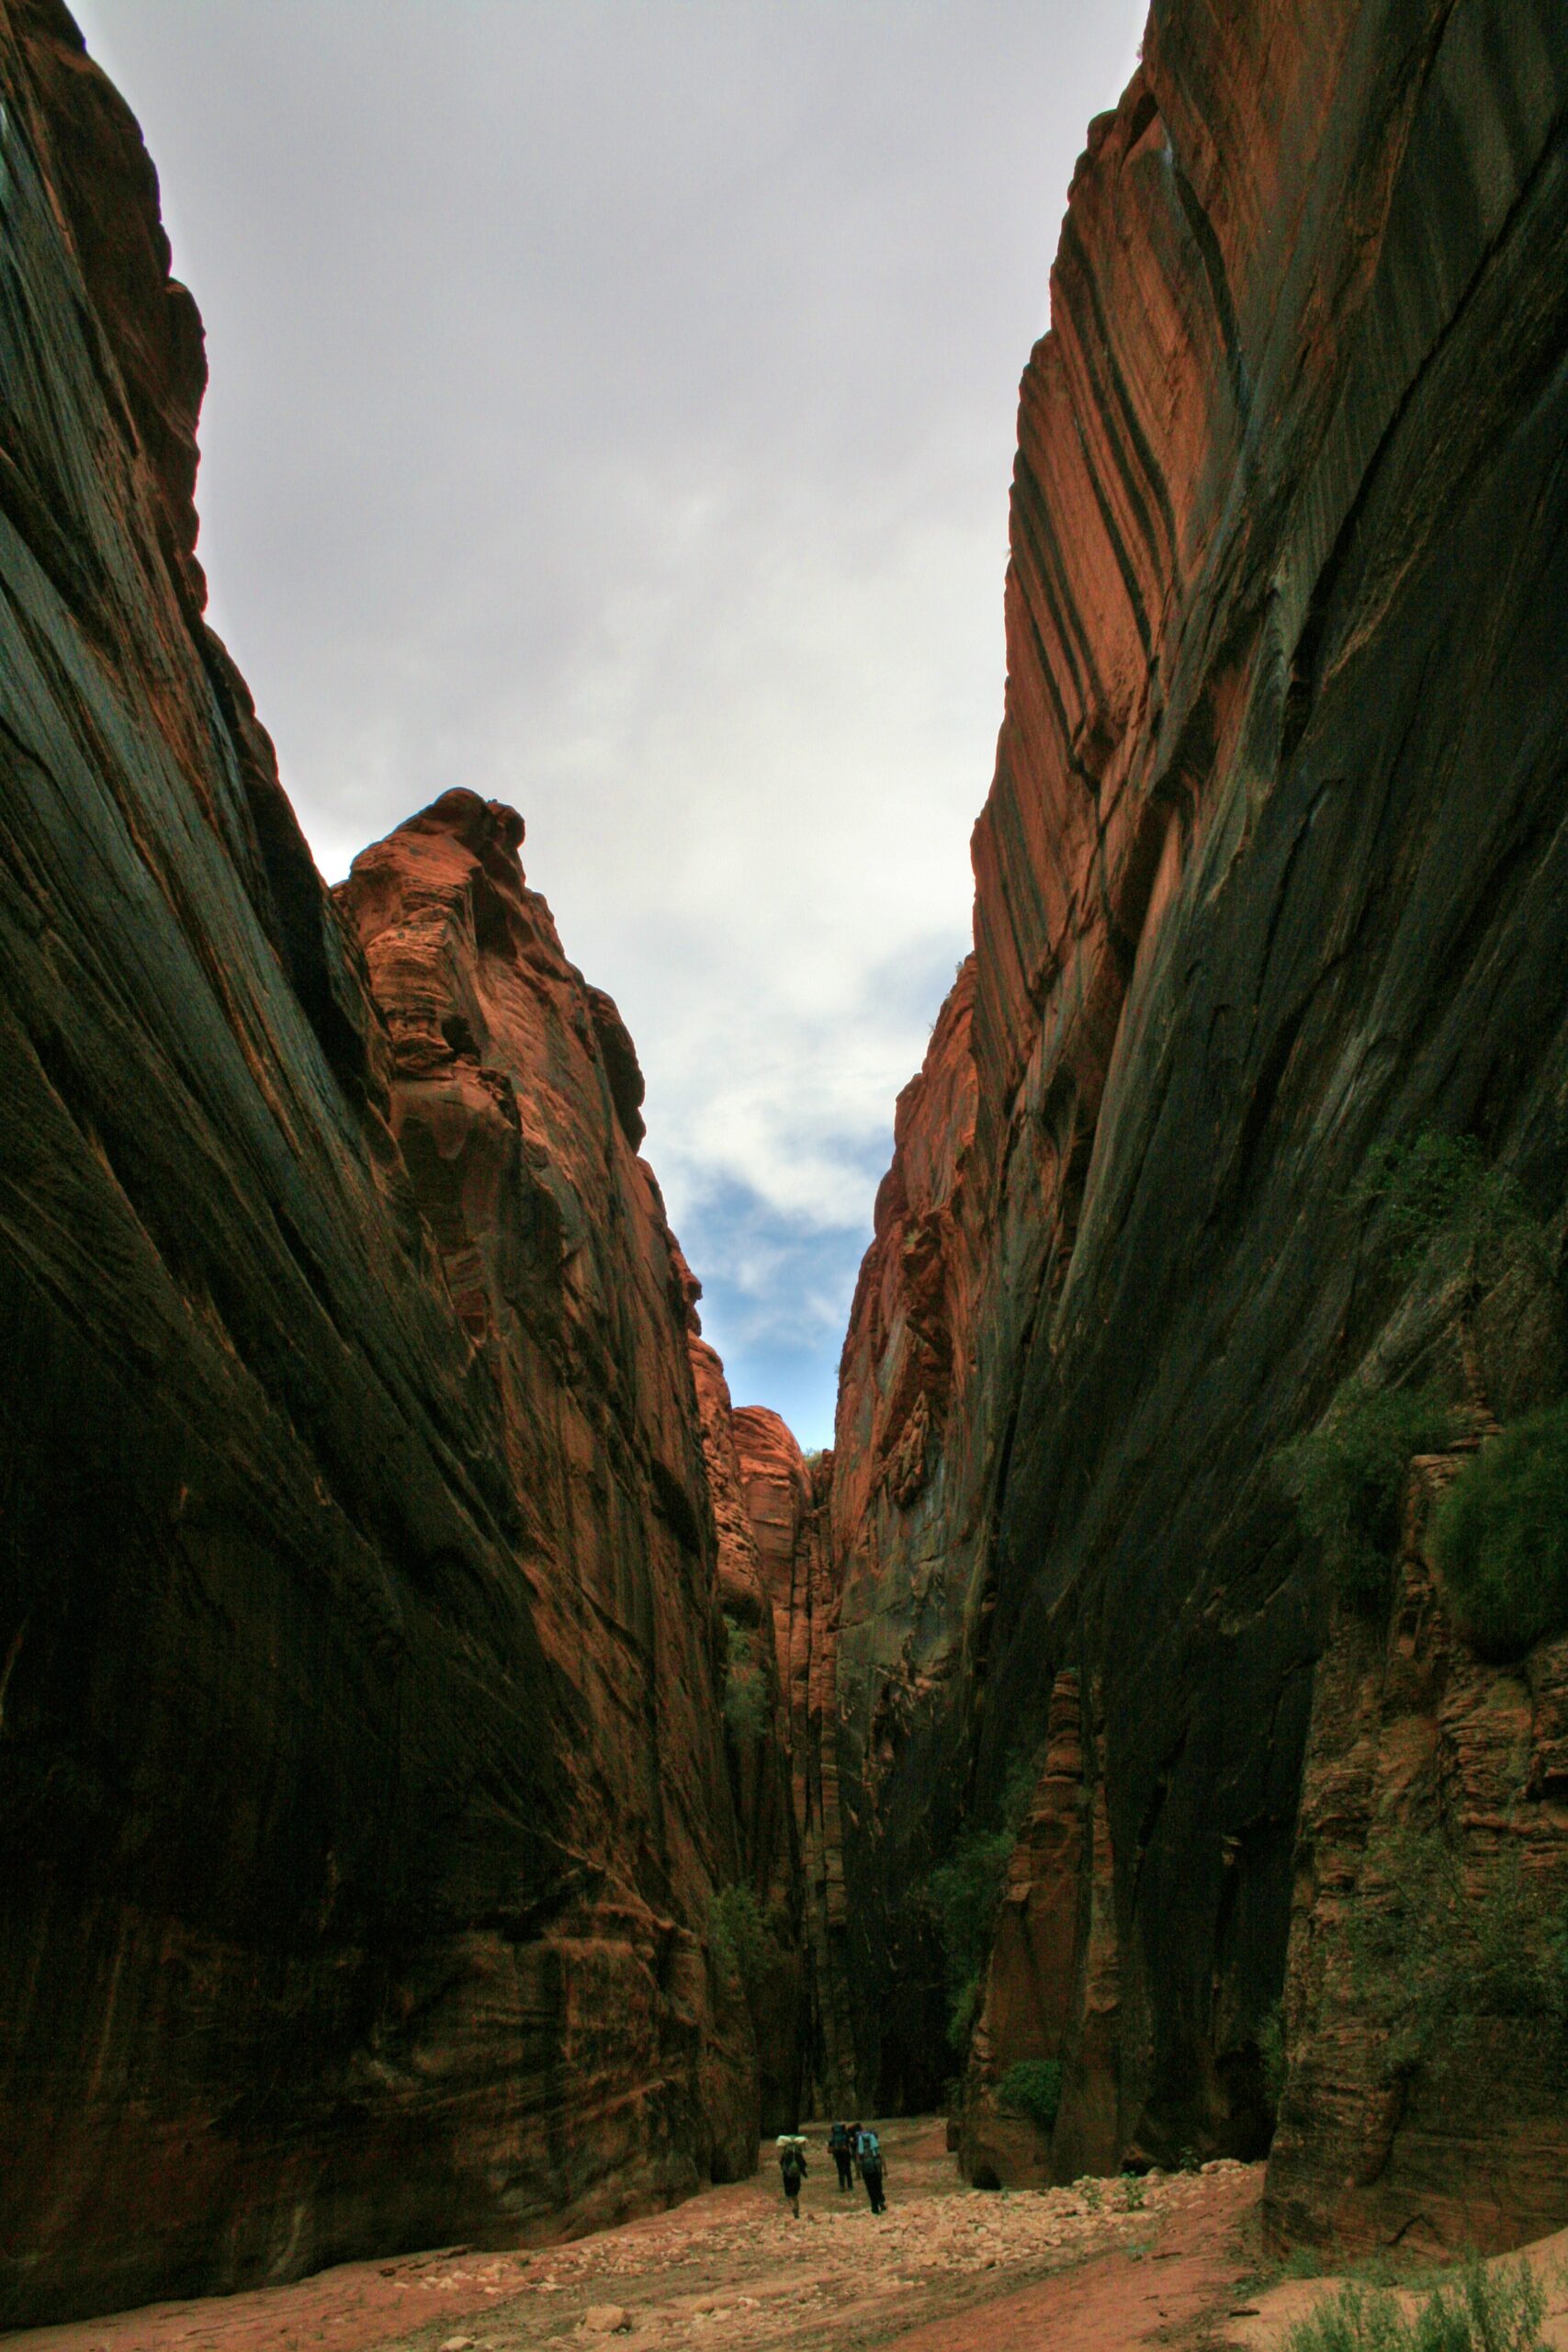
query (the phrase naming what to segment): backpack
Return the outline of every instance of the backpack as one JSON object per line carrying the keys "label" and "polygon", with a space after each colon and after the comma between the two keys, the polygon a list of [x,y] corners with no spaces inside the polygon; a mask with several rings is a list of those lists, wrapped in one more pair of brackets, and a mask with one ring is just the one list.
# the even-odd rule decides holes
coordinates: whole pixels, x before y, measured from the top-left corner
{"label": "backpack", "polygon": [[869,2164],[880,2168],[882,2162],[878,2135],[873,2130],[863,2130],[860,2135],[860,2154],[863,2165]]}
{"label": "backpack", "polygon": [[830,2150],[846,2150],[849,2145],[849,2135],[846,2126],[840,2122],[833,2124],[830,2131],[829,2143]]}

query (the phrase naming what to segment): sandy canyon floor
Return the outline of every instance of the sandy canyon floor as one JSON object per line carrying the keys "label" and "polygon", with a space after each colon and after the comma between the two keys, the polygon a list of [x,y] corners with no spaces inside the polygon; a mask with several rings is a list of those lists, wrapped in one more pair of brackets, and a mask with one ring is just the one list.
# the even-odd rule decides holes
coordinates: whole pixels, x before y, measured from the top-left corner
{"label": "sandy canyon floor", "polygon": [[[671,2211],[566,2245],[524,2254],[479,2254],[454,2248],[335,2268],[297,2284],[226,2298],[179,2303],[8,2337],[7,2352],[534,2352],[534,2346],[604,2345],[605,2351],[843,2352],[1115,2352],[1144,2345],[1190,2352],[1266,2352],[1329,2282],[1266,2279],[1257,2235],[1262,2165],[1214,2165],[1193,2176],[1154,2176],[1130,2191],[1119,2181],[1033,2192],[979,2193],[960,2183],[940,2124],[924,2118],[886,2126],[888,2211],[873,2217],[862,2188],[840,2194],[818,2132],[798,2222],[785,2209],[768,2151],[756,2179],[707,2192]],[[1549,2341],[1568,2348],[1568,2268],[1556,2275]],[[1568,2256],[1568,2232],[1541,2249],[1542,2256]]]}

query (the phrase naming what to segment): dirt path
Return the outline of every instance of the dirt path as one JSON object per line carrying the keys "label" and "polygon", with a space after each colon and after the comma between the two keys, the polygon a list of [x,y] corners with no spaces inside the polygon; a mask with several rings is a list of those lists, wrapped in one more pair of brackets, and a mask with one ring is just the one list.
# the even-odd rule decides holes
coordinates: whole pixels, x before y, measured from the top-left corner
{"label": "dirt path", "polygon": [[940,2125],[926,2119],[886,2126],[888,2211],[873,2217],[863,2190],[840,2194],[819,2131],[811,2133],[812,2161],[798,2222],[785,2210],[769,2150],[756,2180],[712,2190],[668,2212],[543,2252],[477,2256],[459,2250],[343,2267],[289,2287],[175,2305],[7,2338],[6,2352],[525,2352],[554,2344],[603,2342],[610,2352],[1118,2352],[1141,2345],[1218,2346],[1235,2282],[1247,2268],[1241,2239],[1259,2190],[1262,2168],[1226,2165],[1133,2185],[1108,2181],[1043,2192],[976,2192],[960,2184]]}

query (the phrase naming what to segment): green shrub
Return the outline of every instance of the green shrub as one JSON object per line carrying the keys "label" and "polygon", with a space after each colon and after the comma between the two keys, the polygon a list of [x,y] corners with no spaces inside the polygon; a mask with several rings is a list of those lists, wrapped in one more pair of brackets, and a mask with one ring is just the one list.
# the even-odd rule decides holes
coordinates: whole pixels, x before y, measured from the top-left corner
{"label": "green shrub", "polygon": [[1517,1657],[1542,1639],[1568,1630],[1568,1406],[1558,1405],[1523,1419],[1476,1454],[1451,1484],[1434,1518],[1436,1556],[1453,1616],[1478,1652],[1494,1660]]}
{"label": "green shrub", "polygon": [[1479,1280],[1495,1281],[1511,1267],[1528,1262],[1545,1272],[1546,1240],[1515,1178],[1488,1163],[1475,1139],[1427,1131],[1406,1145],[1390,1145],[1374,1157],[1355,1188],[1353,1198],[1379,1212],[1380,1238],[1395,1272],[1407,1279],[1415,1273],[1435,1244],[1446,1241],[1453,1253],[1471,1256]]}
{"label": "green shrub", "polygon": [[1266,2013],[1257,2028],[1255,2039],[1259,2058],[1265,2095],[1270,2107],[1277,2109],[1284,2090],[1288,2069],[1284,2040],[1282,2002],[1277,2000]]}
{"label": "green shrub", "polygon": [[950,2049],[961,2058],[966,2054],[979,2005],[981,1989],[979,1977],[976,1973],[953,1992],[950,1987],[950,2001],[946,2037]]}
{"label": "green shrub", "polygon": [[997,2103],[1001,2112],[1024,2118],[1033,2122],[1042,2132],[1049,2134],[1055,2124],[1060,2102],[1064,2069],[1058,2061],[1020,2060],[1009,2067],[997,2086]]}
{"label": "green shrub", "polygon": [[1429,2062],[1472,2018],[1512,2018],[1547,2028],[1560,2064],[1568,2055],[1568,1906],[1554,1916],[1545,1896],[1527,1883],[1519,1848],[1506,1850],[1480,1894],[1466,1885],[1459,1857],[1438,1833],[1404,1830],[1390,1840],[1378,1859],[1388,1892],[1374,1903],[1363,1900],[1350,1912],[1348,1937],[1352,1988],[1370,2007],[1383,2031],[1383,2071],[1392,2079]]}
{"label": "green shrub", "polygon": [[1547,2296],[1535,2274],[1523,2263],[1489,2271],[1478,2256],[1471,2258],[1453,2286],[1439,2290],[1409,2316],[1393,2293],[1349,2283],[1288,2332],[1284,2352],[1547,2352],[1541,2330]]}
{"label": "green shrub", "polygon": [[1322,1426],[1287,1443],[1275,1456],[1276,1467],[1293,1499],[1303,1531],[1319,1548],[1334,1589],[1342,1600],[1355,1607],[1372,1608],[1386,1597],[1390,1565],[1397,1540],[1400,1501],[1410,1460],[1416,1454],[1439,1449],[1451,1434],[1452,1416],[1434,1390],[1371,1390],[1351,1381],[1340,1389]]}
{"label": "green shrub", "polygon": [[1143,2210],[1146,2202],[1147,2189],[1145,2180],[1135,2176],[1124,2176],[1122,2181],[1124,2211],[1132,2211]]}
{"label": "green shrub", "polygon": [[756,1659],[753,1635],[748,1629],[726,1618],[728,1645],[723,1705],[725,1720],[733,1734],[750,1740],[761,1739],[772,1728],[772,1711],[767,1681]]}
{"label": "green shrub", "polygon": [[709,1902],[710,1945],[723,1974],[739,1982],[751,2001],[783,1956],[781,1945],[763,1917],[753,1892],[745,1885],[728,1885],[716,1891]]}
{"label": "green shrub", "polygon": [[981,1971],[1016,1838],[1010,1828],[993,1832],[971,1830],[959,1839],[948,1861],[932,1873],[926,1892],[941,1934],[950,2005],[949,2044],[961,2054],[966,2046],[979,2000]]}

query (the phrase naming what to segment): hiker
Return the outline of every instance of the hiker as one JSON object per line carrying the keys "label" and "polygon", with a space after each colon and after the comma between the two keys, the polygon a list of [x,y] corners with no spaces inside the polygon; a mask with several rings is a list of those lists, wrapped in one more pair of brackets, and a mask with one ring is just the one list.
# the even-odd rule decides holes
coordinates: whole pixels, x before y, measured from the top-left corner
{"label": "hiker", "polygon": [[869,2127],[859,2128],[857,2152],[862,2177],[867,2188],[871,2209],[874,2214],[880,2214],[886,2208],[884,2190],[884,2163],[877,2132]]}
{"label": "hiker", "polygon": [[801,2186],[807,2168],[803,2143],[796,2137],[781,2135],[779,2143],[779,2161],[784,2196],[794,2217],[798,2218]]}
{"label": "hiker", "polygon": [[857,2121],[852,2121],[847,2126],[848,2144],[851,2161],[851,2173],[852,2180],[859,2177],[858,2153],[863,2126]]}
{"label": "hiker", "polygon": [[840,2191],[852,2189],[853,2166],[849,2129],[843,2121],[832,2123],[829,2138],[829,2148],[837,2167],[839,2188]]}

